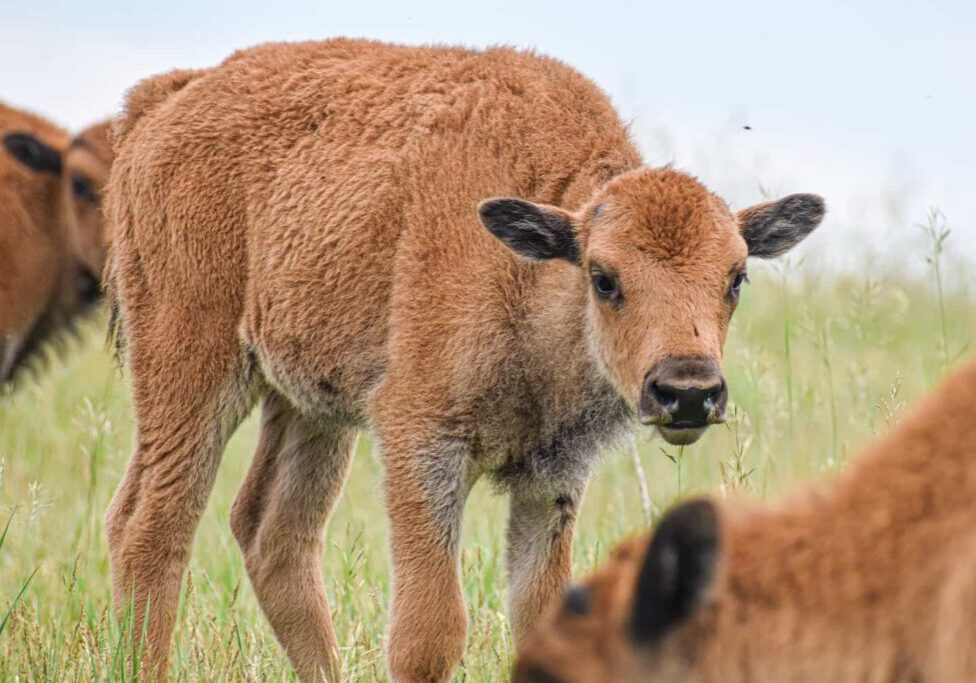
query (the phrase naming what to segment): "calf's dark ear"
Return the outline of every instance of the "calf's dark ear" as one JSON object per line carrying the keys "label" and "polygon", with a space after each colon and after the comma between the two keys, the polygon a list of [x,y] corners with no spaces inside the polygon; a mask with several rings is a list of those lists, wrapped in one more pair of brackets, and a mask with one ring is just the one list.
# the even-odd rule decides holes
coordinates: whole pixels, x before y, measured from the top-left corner
{"label": "calf's dark ear", "polygon": [[695,613],[712,588],[720,545],[719,523],[717,510],[711,501],[700,499],[681,504],[670,511],[661,521],[650,542],[637,582],[631,616],[631,635],[636,643],[645,645],[657,642]]}
{"label": "calf's dark ear", "polygon": [[60,175],[62,168],[62,159],[59,151],[51,147],[33,135],[26,133],[14,132],[4,136],[3,143],[7,152],[25,166],[35,171]]}
{"label": "calf's dark ear", "polygon": [[480,220],[493,235],[518,254],[536,260],[563,259],[576,264],[581,264],[580,248],[574,231],[570,214],[560,208],[511,198],[496,198],[483,201],[478,208]]}
{"label": "calf's dark ear", "polygon": [[760,204],[742,210],[737,215],[741,233],[747,245],[750,257],[768,258],[778,256],[790,250],[800,242],[819,225],[826,211],[824,201],[820,196],[809,194],[794,194],[779,200]]}

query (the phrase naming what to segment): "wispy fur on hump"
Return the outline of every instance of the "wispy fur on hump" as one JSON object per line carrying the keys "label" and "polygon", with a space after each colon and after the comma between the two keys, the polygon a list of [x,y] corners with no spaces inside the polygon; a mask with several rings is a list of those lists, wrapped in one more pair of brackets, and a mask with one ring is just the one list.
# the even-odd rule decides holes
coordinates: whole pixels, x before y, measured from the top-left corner
{"label": "wispy fur on hump", "polygon": [[[171,71],[144,79],[129,89],[126,95],[122,113],[113,123],[110,138],[114,149],[119,149],[140,121],[172,95],[206,72],[206,69],[176,69]],[[110,244],[103,275],[105,297],[110,311],[110,318],[107,333],[107,341],[113,348],[116,359],[120,363],[125,345],[121,314],[116,292],[114,276],[113,255],[114,250]]]}
{"label": "wispy fur on hump", "polygon": [[141,80],[127,92],[122,115],[116,120],[113,132],[113,141],[116,146],[120,145],[141,119],[174,93],[176,93],[207,70],[176,69],[172,71]]}

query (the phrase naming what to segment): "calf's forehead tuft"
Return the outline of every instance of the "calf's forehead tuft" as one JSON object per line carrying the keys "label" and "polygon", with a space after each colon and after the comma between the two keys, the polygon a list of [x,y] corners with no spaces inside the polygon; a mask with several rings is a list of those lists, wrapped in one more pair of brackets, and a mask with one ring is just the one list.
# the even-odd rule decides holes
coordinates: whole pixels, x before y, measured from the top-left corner
{"label": "calf's forehead tuft", "polygon": [[600,223],[613,224],[614,239],[624,238],[628,245],[661,259],[671,259],[703,252],[708,255],[728,249],[729,243],[737,234],[733,217],[726,204],[691,175],[667,167],[658,169],[641,169],[622,175],[607,185],[600,200],[601,212],[595,219],[598,223],[594,233],[600,233]]}

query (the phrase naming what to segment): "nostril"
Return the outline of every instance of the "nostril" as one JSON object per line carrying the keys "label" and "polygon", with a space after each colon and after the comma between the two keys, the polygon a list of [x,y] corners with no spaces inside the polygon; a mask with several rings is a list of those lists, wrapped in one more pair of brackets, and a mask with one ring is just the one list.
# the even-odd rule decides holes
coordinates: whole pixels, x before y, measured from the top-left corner
{"label": "nostril", "polygon": [[706,390],[706,396],[704,402],[704,404],[706,411],[710,411],[717,407],[722,405],[725,396],[727,392],[727,387],[723,378],[720,383],[716,386]]}
{"label": "nostril", "polygon": [[715,361],[707,358],[668,358],[656,363],[645,376],[640,407],[642,421],[647,424],[667,425],[669,429],[697,429],[723,421],[728,397],[727,385]]}
{"label": "nostril", "polygon": [[679,402],[678,391],[672,387],[655,382],[653,382],[651,387],[654,397],[661,407],[669,412],[673,412],[677,410]]}

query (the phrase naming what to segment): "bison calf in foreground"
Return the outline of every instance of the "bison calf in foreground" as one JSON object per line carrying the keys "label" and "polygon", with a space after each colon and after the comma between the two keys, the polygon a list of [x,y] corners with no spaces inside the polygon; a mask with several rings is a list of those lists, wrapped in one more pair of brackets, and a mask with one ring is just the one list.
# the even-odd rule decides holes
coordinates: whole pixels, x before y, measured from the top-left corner
{"label": "bison calf in foreground", "polygon": [[100,190],[106,181],[112,156],[107,137],[108,123],[90,127],[71,140],[64,131],[37,116],[0,104],[0,137],[4,146],[0,151],[0,385],[8,384],[46,342],[68,327],[100,297],[99,275],[105,258],[106,241],[99,203]]}
{"label": "bison calf in foreground", "polygon": [[383,451],[394,573],[388,662],[395,681],[445,680],[461,658],[467,623],[457,573],[462,508],[474,481],[487,475],[511,494],[508,565],[515,636],[524,635],[568,580],[573,523],[596,453],[638,417],[674,443],[689,443],[725,415],[726,387],[720,371],[723,341],[746,274],[746,256],[772,257],[791,248],[819,224],[824,208],[816,196],[797,195],[732,214],[723,201],[685,173],[645,167],[604,93],[558,61],[510,49],[415,48],[347,39],[316,43],[266,45],[237,53],[213,70],[173,72],[136,85],[116,130],[118,158],[109,183],[109,215],[117,231],[112,268],[127,350],[138,426],[134,455],[106,518],[117,605],[135,604],[134,623],[142,623],[149,604],[147,669],[164,668],[179,591],[193,536],[228,438],[259,397],[263,397],[262,431],[255,458],[232,510],[231,523],[259,602],[300,676],[309,681],[332,671],[336,644],[319,565],[323,528],[339,495],[359,429],[373,427]]}
{"label": "bison calf in foreground", "polygon": [[703,500],[684,503],[666,515],[652,536],[625,543],[607,564],[582,585],[568,591],[563,606],[522,645],[515,677],[516,683],[632,682],[697,682],[942,681],[956,683],[976,680],[976,362],[969,362],[872,447],[841,480],[775,507],[737,509]]}

